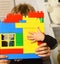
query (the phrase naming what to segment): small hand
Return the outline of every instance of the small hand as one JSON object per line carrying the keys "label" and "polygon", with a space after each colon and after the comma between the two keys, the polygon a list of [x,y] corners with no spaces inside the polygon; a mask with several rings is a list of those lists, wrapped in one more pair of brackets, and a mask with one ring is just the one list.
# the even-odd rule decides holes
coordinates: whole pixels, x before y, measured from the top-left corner
{"label": "small hand", "polygon": [[42,43],[42,45],[41,43],[37,49],[36,48],[36,53],[38,56],[45,57],[49,57],[50,55],[50,49],[47,45],[46,43]]}
{"label": "small hand", "polygon": [[45,35],[41,32],[39,28],[37,28],[37,32],[29,32],[29,35],[26,37],[30,40],[32,40],[32,42],[39,41],[43,41],[45,37]]}

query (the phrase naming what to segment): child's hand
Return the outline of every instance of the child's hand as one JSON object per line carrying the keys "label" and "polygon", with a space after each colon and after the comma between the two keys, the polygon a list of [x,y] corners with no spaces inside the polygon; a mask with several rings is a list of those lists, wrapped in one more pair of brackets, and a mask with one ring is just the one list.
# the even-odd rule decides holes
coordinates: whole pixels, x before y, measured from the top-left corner
{"label": "child's hand", "polygon": [[39,28],[37,28],[37,32],[29,32],[29,35],[27,37],[28,39],[34,41],[32,42],[39,41],[43,41],[45,37],[45,35],[41,32]]}
{"label": "child's hand", "polygon": [[50,55],[50,49],[47,45],[46,43],[42,43],[42,45],[41,43],[37,49],[36,48],[36,53],[38,56],[45,57],[49,57]]}
{"label": "child's hand", "polygon": [[0,64],[9,64],[10,62],[10,60],[1,60],[4,59],[8,57],[4,55],[0,55]]}

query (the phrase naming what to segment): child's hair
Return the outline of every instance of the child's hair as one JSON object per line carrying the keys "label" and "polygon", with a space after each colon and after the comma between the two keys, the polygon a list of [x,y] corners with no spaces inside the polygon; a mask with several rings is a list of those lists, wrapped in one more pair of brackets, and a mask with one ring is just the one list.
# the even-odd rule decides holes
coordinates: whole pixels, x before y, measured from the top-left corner
{"label": "child's hair", "polygon": [[32,11],[32,12],[36,10],[30,5],[28,4],[20,4],[16,6],[12,9],[11,13],[19,13],[26,16],[27,14],[28,16],[28,12]]}

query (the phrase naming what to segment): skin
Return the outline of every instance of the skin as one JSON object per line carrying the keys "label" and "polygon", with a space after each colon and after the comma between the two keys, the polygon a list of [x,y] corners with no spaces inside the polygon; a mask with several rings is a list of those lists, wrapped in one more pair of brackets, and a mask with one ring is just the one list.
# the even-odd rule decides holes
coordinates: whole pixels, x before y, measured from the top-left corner
{"label": "skin", "polygon": [[[39,47],[35,50],[35,54],[37,54],[39,56],[43,57],[43,60],[46,60],[50,55],[50,49],[47,45],[46,43],[42,43],[42,44],[38,46]],[[0,64],[10,64],[10,60],[3,60],[1,59],[0,62]],[[0,59],[1,58],[6,58],[8,57],[4,55],[0,55]],[[21,60],[14,60],[18,62]]]}
{"label": "skin", "polygon": [[[47,46],[47,43],[45,43],[43,42],[43,43],[39,45],[35,52],[37,52],[35,53],[39,56],[45,57],[49,57],[50,55],[50,47]],[[29,35],[26,37],[33,42],[32,43],[36,42],[37,41],[43,41],[45,39],[45,34],[43,34],[40,30],[38,26],[37,31],[38,32],[29,32]]]}
{"label": "skin", "polygon": [[[38,46],[39,47],[35,50],[35,54],[37,54],[39,56],[45,57],[49,57],[50,55],[50,49],[47,45],[46,43],[42,43],[42,44]],[[41,32],[39,29],[38,27],[37,32],[29,32],[29,35],[26,37],[30,40],[32,40],[32,42],[39,41],[43,41],[45,37],[46,36],[42,33]],[[10,60],[2,60],[2,58],[6,58],[8,57],[4,55],[0,55],[0,64],[10,64]],[[12,13],[16,13],[16,12],[13,8]],[[21,61],[19,60],[14,60],[17,61]],[[18,13],[20,13],[19,11]],[[34,11],[34,10],[33,9],[33,11]],[[24,16],[24,13],[23,14]]]}
{"label": "skin", "polygon": [[45,36],[40,30],[38,26],[37,31],[38,32],[29,32],[29,35],[26,37],[30,40],[32,40],[32,42],[39,41],[43,41],[45,37]]}
{"label": "skin", "polygon": [[[4,55],[0,55],[0,64],[10,64],[11,60],[5,60],[7,57],[8,59],[8,57]],[[21,59],[19,60],[13,60],[18,62],[22,60]],[[3,59],[4,59],[4,60],[3,61]]]}
{"label": "skin", "polygon": [[0,64],[10,64],[10,60],[2,60],[8,57],[4,55],[0,55]]}
{"label": "skin", "polygon": [[39,45],[35,52],[35,54],[39,55],[37,56],[45,57],[49,57],[50,55],[50,49],[47,45],[46,43],[43,43]]}
{"label": "skin", "polygon": [[[50,49],[47,45],[47,43],[43,43],[39,45],[37,49],[36,47],[35,54],[37,54],[39,56],[43,57],[43,59],[45,59],[49,57],[50,55]],[[32,40],[32,43],[36,41],[43,41],[45,37],[45,35],[41,32],[39,28],[37,28],[37,32],[29,32],[29,35],[26,37],[30,40]],[[0,60],[0,64],[9,64],[10,62],[10,60]],[[0,55],[0,58],[6,58],[8,57],[4,55]],[[18,61],[20,60],[16,60],[14,61]]]}

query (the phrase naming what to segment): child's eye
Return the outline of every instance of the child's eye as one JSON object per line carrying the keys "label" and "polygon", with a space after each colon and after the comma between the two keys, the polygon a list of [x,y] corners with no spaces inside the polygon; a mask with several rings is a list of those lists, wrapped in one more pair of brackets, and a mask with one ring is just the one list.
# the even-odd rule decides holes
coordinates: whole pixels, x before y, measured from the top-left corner
{"label": "child's eye", "polygon": [[18,22],[22,23],[26,23],[26,20],[21,20]]}

